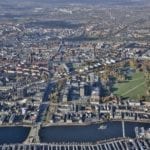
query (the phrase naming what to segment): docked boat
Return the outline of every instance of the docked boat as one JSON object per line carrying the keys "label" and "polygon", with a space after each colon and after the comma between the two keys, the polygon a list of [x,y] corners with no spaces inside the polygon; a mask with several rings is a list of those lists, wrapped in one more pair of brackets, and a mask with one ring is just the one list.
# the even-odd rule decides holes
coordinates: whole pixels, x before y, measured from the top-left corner
{"label": "docked boat", "polygon": [[140,128],[136,127],[134,128],[136,137],[139,137],[139,129]]}

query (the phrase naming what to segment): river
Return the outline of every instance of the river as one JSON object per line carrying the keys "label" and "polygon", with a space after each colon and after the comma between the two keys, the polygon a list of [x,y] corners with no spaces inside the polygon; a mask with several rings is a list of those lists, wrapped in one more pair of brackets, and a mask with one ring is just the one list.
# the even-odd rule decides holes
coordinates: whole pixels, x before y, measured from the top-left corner
{"label": "river", "polygon": [[[122,127],[121,122],[117,121],[119,122],[108,122],[104,124],[107,126],[107,129],[101,130],[102,129],[98,129],[100,125],[98,124],[89,125],[85,126],[54,126],[46,127],[42,128],[39,134],[40,136],[41,142],[61,142],[59,143],[66,142],[95,142],[101,140],[109,139],[113,138],[122,137]],[[127,137],[135,137],[134,128],[134,127],[138,126],[139,127],[143,127],[146,129],[150,128],[150,124],[146,123],[137,123],[125,122],[125,133]]]}
{"label": "river", "polygon": [[[122,137],[122,127],[121,122],[117,121],[115,122],[108,122],[103,124],[107,126],[107,128],[103,130],[102,129],[98,129],[100,125],[100,124],[85,125],[79,126],[80,125],[71,126],[67,125],[63,126],[53,126],[45,127],[41,128],[40,133],[39,131],[40,141],[43,143],[56,142],[62,143],[65,142],[94,142],[107,139]],[[22,143],[26,138],[27,137],[30,130],[30,128],[28,127],[0,127],[0,144],[5,144]],[[143,127],[146,129],[150,128],[150,123],[141,123],[125,122],[125,131],[126,137],[130,137],[133,138],[135,137],[134,128],[134,127],[138,126],[139,127]]]}
{"label": "river", "polygon": [[7,144],[16,143],[20,143],[24,141],[28,135],[29,131],[30,131],[30,127],[0,127],[0,144]]}

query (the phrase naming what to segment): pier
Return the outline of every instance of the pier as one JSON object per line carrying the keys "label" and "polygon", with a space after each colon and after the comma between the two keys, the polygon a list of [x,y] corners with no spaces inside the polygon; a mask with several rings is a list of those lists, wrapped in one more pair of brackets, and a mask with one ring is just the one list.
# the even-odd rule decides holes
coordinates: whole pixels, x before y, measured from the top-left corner
{"label": "pier", "polygon": [[149,150],[150,148],[150,141],[149,139],[141,138],[132,139],[126,138],[121,138],[119,139],[114,139],[102,142],[98,142],[94,144],[95,143],[51,143],[47,144],[45,143],[36,143],[20,144],[6,145],[2,145],[0,146],[0,150],[134,150]]}
{"label": "pier", "polygon": [[125,139],[125,127],[124,120],[122,120],[122,130],[123,136]]}

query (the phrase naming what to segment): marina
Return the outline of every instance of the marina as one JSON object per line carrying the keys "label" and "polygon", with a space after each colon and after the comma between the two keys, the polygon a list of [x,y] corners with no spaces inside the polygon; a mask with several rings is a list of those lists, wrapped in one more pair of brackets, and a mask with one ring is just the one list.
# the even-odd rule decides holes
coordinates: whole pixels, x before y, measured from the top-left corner
{"label": "marina", "polygon": [[150,149],[150,140],[137,138],[138,139],[133,139],[124,138],[120,139],[115,139],[105,142],[98,142],[94,144],[90,143],[54,143],[44,144],[46,143],[38,144],[22,144],[8,145],[4,145],[0,146],[0,150],[135,150],[139,149],[142,150],[146,150]]}

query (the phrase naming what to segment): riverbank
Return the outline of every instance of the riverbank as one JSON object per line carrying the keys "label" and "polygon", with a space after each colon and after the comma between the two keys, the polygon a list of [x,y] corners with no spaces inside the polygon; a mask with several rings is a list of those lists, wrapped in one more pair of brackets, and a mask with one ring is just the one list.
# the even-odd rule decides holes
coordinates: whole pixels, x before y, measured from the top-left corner
{"label": "riverbank", "polygon": [[42,127],[58,126],[86,126],[94,124],[96,124],[100,123],[101,124],[109,122],[119,122],[117,121],[122,122],[120,121],[135,123],[146,123],[150,124],[150,120],[138,120],[124,119],[126,120],[118,119],[113,119],[109,120],[102,121],[98,120],[100,121],[91,122],[77,123],[78,122],[74,123],[55,123],[43,124]]}
{"label": "riverbank", "polygon": [[[92,122],[87,122],[77,123],[79,122],[66,123],[62,122],[64,123],[52,123],[44,124],[46,123],[41,124],[41,127],[57,126],[85,126],[95,124],[101,123],[99,124],[116,121],[118,122],[119,121],[129,122],[142,123],[146,123],[150,124],[150,120],[146,119],[148,120],[140,120],[124,119],[125,120],[119,119],[111,119],[109,120],[100,120]],[[0,129],[2,126],[2,128],[7,127],[30,127],[30,128],[35,125],[20,124],[10,124],[12,125],[6,124],[7,125],[2,124],[4,125],[0,125]]]}
{"label": "riverbank", "polygon": [[7,125],[3,124],[1,126],[0,124],[0,128],[4,128],[7,127],[5,128],[10,127],[30,127],[31,129],[32,125],[28,125],[20,124],[10,124],[12,125],[6,124]]}

